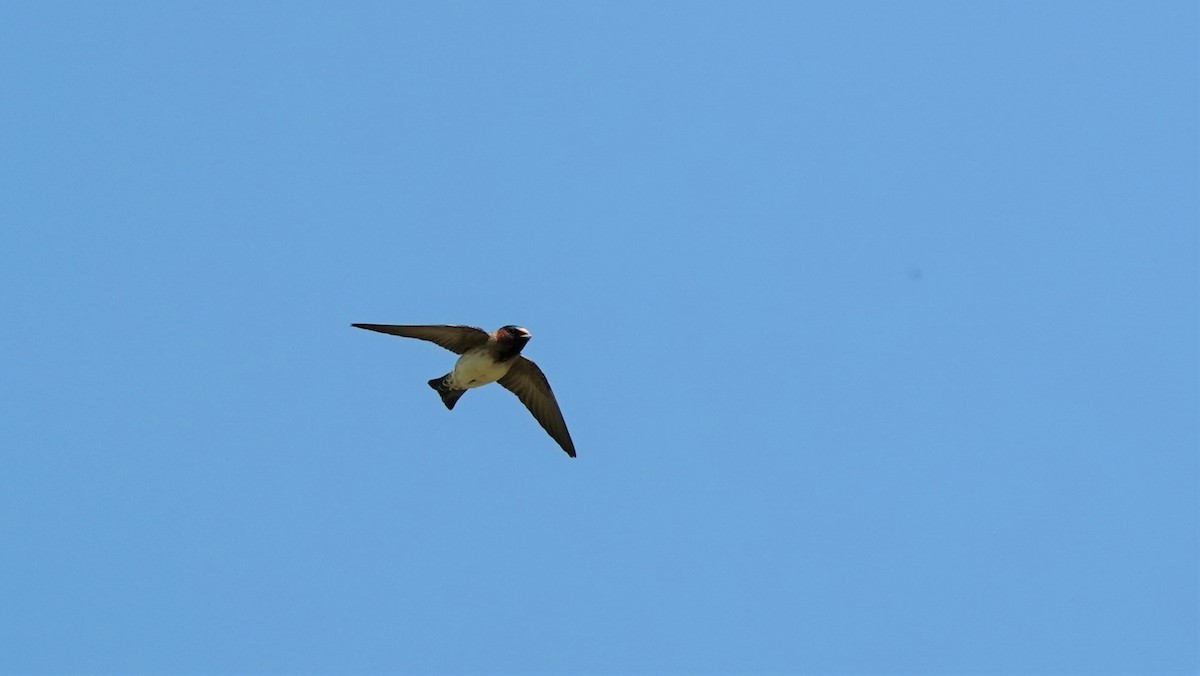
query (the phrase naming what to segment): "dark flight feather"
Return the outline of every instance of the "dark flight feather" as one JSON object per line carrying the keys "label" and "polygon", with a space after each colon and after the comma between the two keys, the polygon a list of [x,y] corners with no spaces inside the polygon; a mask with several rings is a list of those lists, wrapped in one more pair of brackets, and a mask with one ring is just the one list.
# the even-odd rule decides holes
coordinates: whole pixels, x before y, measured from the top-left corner
{"label": "dark flight feather", "polygon": [[481,328],[461,325],[390,325],[368,324],[351,324],[355,327],[403,337],[413,338],[432,342],[459,355],[488,341],[488,333]]}
{"label": "dark flight feather", "polygon": [[559,406],[547,379],[536,363],[522,356],[517,358],[508,373],[497,382],[516,395],[545,430],[563,449],[571,457],[576,457],[575,448]]}

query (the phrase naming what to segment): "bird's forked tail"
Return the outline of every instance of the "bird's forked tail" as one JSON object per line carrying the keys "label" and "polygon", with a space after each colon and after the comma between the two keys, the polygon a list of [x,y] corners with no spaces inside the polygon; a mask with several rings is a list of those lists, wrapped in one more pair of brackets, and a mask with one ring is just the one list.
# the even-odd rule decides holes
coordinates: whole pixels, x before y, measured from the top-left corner
{"label": "bird's forked tail", "polygon": [[452,410],[459,399],[465,394],[466,390],[452,389],[448,384],[450,374],[430,380],[428,383],[440,396],[448,410]]}

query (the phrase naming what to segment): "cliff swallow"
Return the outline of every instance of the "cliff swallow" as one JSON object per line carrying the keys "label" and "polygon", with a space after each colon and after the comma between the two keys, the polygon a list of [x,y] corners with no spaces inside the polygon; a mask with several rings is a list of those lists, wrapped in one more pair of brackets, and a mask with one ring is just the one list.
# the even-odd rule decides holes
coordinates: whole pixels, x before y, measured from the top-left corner
{"label": "cliff swallow", "polygon": [[523,327],[508,325],[489,333],[477,327],[458,325],[397,325],[353,324],[354,327],[432,342],[461,356],[448,374],[427,382],[439,394],[447,409],[453,409],[457,401],[469,389],[496,382],[517,396],[540,424],[571,458],[577,454],[560,409],[546,377],[536,364],[520,354],[532,335]]}

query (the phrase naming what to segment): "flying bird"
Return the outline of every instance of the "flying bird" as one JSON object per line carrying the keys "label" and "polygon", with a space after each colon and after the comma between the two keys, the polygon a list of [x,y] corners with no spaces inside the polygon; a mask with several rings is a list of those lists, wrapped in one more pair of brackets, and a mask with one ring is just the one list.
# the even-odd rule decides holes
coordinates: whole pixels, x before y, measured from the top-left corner
{"label": "flying bird", "polygon": [[536,363],[519,354],[533,335],[525,328],[513,325],[504,326],[491,333],[477,327],[460,325],[405,325],[351,324],[355,327],[393,335],[429,341],[460,355],[452,370],[445,375],[427,382],[440,396],[447,409],[451,410],[467,390],[495,382],[516,395],[546,431],[570,457],[576,457],[576,451],[557,401],[546,377]]}

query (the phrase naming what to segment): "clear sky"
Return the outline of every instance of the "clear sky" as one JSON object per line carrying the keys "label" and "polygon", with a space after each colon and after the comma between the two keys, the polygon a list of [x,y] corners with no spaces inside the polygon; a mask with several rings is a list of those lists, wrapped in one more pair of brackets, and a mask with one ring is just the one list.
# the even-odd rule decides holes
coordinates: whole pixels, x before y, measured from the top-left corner
{"label": "clear sky", "polygon": [[[0,3],[0,672],[410,672],[1165,673],[1197,670],[1200,545],[1198,238],[1198,11],[1196,2],[118,2]],[[425,382],[448,371],[455,356],[430,344],[351,329],[351,322],[521,324],[535,335],[525,351],[550,377],[580,452],[569,460],[510,394],[496,386],[472,391],[449,413]]]}

